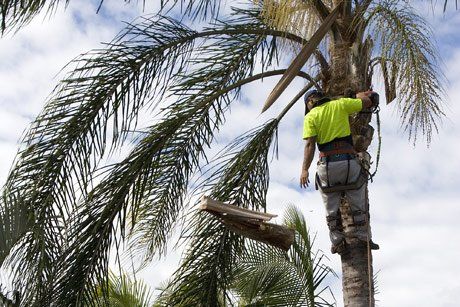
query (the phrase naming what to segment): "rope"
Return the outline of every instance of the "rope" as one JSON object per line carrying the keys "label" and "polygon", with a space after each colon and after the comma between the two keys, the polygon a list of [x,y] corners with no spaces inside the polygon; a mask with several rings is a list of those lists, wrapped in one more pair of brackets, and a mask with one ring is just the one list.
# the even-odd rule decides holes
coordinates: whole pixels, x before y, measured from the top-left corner
{"label": "rope", "polygon": [[[367,231],[367,244],[368,276],[368,280],[369,302],[369,307],[374,307],[372,300],[372,283],[373,281],[371,273],[371,259],[370,236],[370,232],[369,209],[369,203],[368,188],[366,188],[366,199],[367,213],[366,217]],[[372,112],[372,113],[376,114],[377,125],[378,139],[378,145],[376,159],[376,166],[374,172],[371,173],[368,171],[370,181],[372,182],[373,178],[376,174],[378,169],[380,159],[382,138],[381,135],[381,125],[379,113],[381,109],[377,106]]]}
{"label": "rope", "polygon": [[368,190],[366,186],[366,206],[367,212],[366,216],[367,232],[367,250],[368,280],[368,285],[369,307],[374,307],[372,301],[372,286],[371,265],[371,261],[370,236],[370,232],[369,211],[369,203]]}
{"label": "rope", "polygon": [[370,181],[373,182],[373,177],[376,175],[378,168],[380,160],[381,148],[382,139],[381,134],[381,125],[379,113],[380,112],[380,108],[377,106],[373,111],[372,113],[376,114],[377,125],[378,139],[378,145],[376,157],[376,166],[374,172],[371,173],[368,171]]}

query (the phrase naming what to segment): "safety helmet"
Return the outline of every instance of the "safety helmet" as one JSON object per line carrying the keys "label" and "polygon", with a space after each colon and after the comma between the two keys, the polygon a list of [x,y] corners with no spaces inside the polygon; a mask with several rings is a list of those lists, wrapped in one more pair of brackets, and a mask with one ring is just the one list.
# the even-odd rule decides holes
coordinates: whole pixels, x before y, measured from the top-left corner
{"label": "safety helmet", "polygon": [[307,103],[310,97],[313,96],[323,97],[324,95],[324,93],[320,90],[314,89],[310,89],[312,90],[307,91],[304,96],[304,102]]}
{"label": "safety helmet", "polygon": [[305,95],[304,95],[305,113],[304,112],[305,116],[310,110],[308,106],[308,102],[310,97],[312,96],[316,96],[320,98],[324,97],[324,93],[321,91],[316,89],[312,89],[312,90],[307,91]]}

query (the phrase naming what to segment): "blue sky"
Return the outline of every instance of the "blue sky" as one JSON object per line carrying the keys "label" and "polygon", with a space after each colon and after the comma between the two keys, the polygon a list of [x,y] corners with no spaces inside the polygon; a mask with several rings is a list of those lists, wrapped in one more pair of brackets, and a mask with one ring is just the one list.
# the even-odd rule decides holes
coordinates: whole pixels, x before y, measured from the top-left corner
{"label": "blue sky", "polygon": [[[454,11],[445,14],[433,13],[425,1],[419,11],[432,23],[439,49],[443,57],[446,77],[449,81],[446,100],[447,117],[429,148],[419,142],[415,148],[407,141],[407,136],[399,127],[397,108],[393,105],[382,106],[382,159],[376,179],[370,186],[371,215],[374,240],[381,245],[381,250],[374,253],[374,269],[378,272],[379,306],[458,306],[457,299],[460,288],[460,263],[460,240],[456,235],[458,231],[460,184],[459,176],[460,162],[458,155],[460,132],[457,120],[460,116],[460,106],[456,103],[460,98],[460,42],[459,38],[460,14]],[[14,36],[9,35],[0,39],[0,182],[4,182],[18,147],[18,141],[30,122],[40,111],[46,99],[62,75],[61,68],[76,56],[91,49],[100,47],[100,42],[109,42],[123,26],[122,21],[129,21],[142,13],[142,7],[134,3],[128,4],[118,1],[104,3],[102,13],[95,15],[97,4],[84,1],[71,1],[65,13],[62,8],[51,19],[40,16]],[[303,210],[313,232],[317,233],[316,247],[326,251],[330,250],[323,207],[319,194],[311,189],[301,190],[298,186],[303,150],[301,128],[303,107],[299,103],[286,117],[279,131],[279,159],[272,162],[269,196],[269,211],[281,215],[286,204],[293,203]],[[243,96],[244,103],[235,103],[219,138],[222,142],[272,117],[276,112],[258,116],[265,98],[276,83],[276,77],[264,81],[263,86],[257,84],[246,86]],[[146,268],[140,275],[154,287],[167,278],[175,268],[180,255],[177,250],[163,260]],[[280,99],[278,108],[283,107],[304,83],[296,81]],[[342,306],[339,279],[330,279],[339,306]],[[330,265],[340,273],[340,258],[330,255]],[[247,120],[247,114],[254,114],[254,122]],[[155,3],[145,11],[155,11]],[[370,153],[376,153],[374,145]]]}

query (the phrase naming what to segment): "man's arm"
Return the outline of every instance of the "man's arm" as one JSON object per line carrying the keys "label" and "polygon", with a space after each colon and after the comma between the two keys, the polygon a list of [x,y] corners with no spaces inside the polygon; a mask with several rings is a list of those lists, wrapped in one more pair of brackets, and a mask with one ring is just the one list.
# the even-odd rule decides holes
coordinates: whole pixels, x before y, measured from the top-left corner
{"label": "man's arm", "polygon": [[307,138],[306,137],[306,142],[304,150],[304,157],[302,165],[302,170],[300,180],[300,186],[305,188],[307,187],[309,182],[308,175],[308,171],[312,162],[314,155],[315,152],[316,138],[315,136]]}

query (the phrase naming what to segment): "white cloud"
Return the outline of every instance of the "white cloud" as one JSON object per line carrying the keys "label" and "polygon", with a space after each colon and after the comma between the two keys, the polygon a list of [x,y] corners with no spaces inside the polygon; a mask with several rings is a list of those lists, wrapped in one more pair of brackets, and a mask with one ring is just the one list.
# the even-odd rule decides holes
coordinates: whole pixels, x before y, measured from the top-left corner
{"label": "white cloud", "polygon": [[[421,143],[414,149],[399,128],[398,115],[393,106],[382,106],[382,120],[383,142],[381,162],[375,182],[370,185],[371,214],[374,238],[381,246],[381,250],[374,252],[374,271],[380,271],[378,277],[380,292],[378,296],[381,306],[456,306],[460,285],[457,277],[460,273],[458,262],[460,251],[458,232],[460,169],[458,154],[460,132],[457,119],[460,115],[460,106],[452,104],[448,112],[450,119],[445,121],[439,134],[428,149]],[[130,21],[141,9],[116,1],[105,3],[100,15],[94,15],[95,6],[87,3],[71,4],[70,8],[48,20],[37,19],[13,37],[5,37],[0,40],[0,132],[0,179],[4,182],[17,148],[17,141],[27,125],[40,111],[46,98],[58,80],[55,76],[66,63],[77,55],[94,48],[100,47],[100,42],[108,42],[122,28],[121,19]],[[280,127],[279,136],[279,159],[271,164],[271,184],[268,196],[270,206],[268,211],[282,215],[285,204],[292,203],[297,205],[304,213],[313,232],[317,232],[316,246],[329,253],[329,242],[323,207],[319,193],[312,189],[302,190],[297,186],[303,152],[303,144],[301,137],[303,107],[300,102],[286,116]],[[243,101],[234,103],[226,125],[219,136],[221,142],[228,141],[238,134],[262,123],[278,113],[303,85],[303,81],[296,81],[272,108],[265,114],[259,115],[265,98],[276,83],[278,77],[266,78],[263,84],[257,83],[244,87]],[[453,104],[460,99],[460,52],[458,44],[446,43],[454,49],[450,59],[445,59],[447,69],[446,74],[451,83],[448,93]],[[151,264],[140,276],[154,287],[173,272],[180,256],[176,253],[163,262]],[[442,26],[443,37],[457,30],[448,21],[459,22],[457,16],[436,22],[436,26]],[[341,307],[340,280],[331,279],[337,299]],[[338,256],[331,256],[331,265],[337,273],[341,271]]]}

